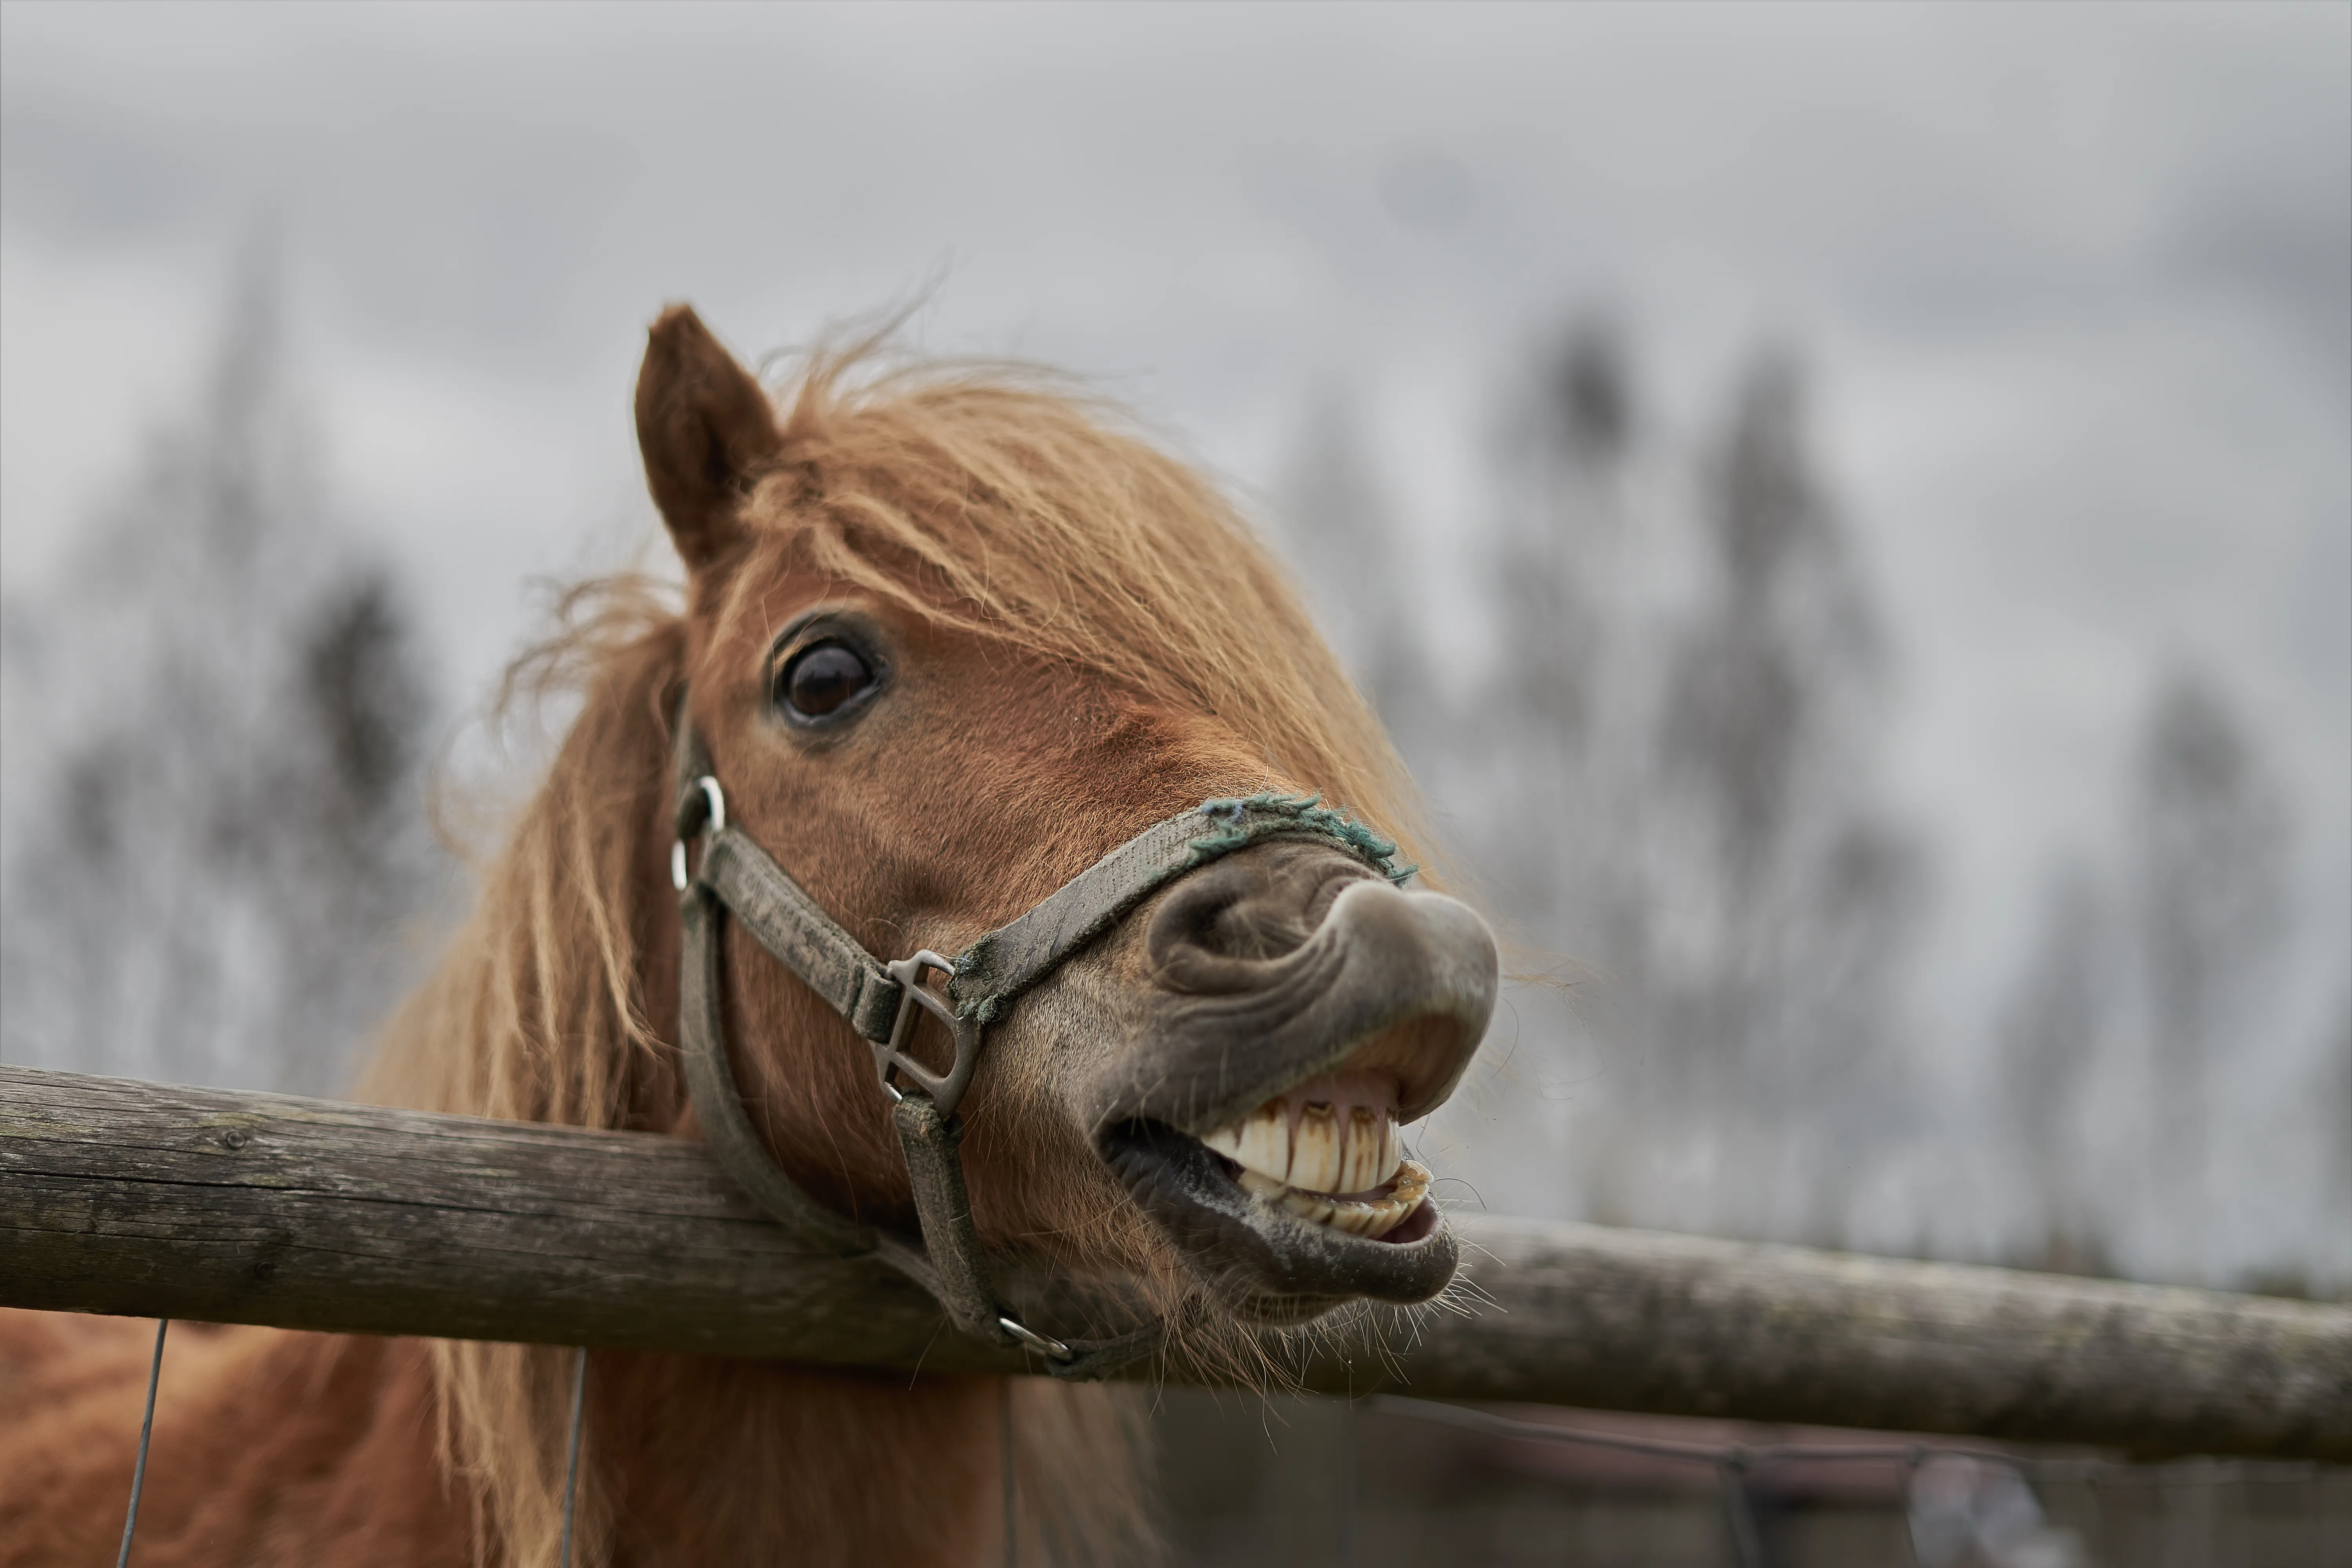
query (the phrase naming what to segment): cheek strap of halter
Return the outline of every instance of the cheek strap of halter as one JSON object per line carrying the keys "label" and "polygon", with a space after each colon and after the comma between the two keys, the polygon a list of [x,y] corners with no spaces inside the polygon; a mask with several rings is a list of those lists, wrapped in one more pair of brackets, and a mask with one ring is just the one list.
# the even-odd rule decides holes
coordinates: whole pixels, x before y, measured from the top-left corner
{"label": "cheek strap of halter", "polygon": [[[1311,798],[1271,795],[1211,801],[1157,824],[1104,857],[1034,908],[948,959],[928,951],[887,964],[874,957],[758,844],[726,817],[725,798],[680,692],[676,729],[677,818],[671,866],[683,915],[680,1040],[684,1079],[705,1141],[731,1176],[769,1215],[834,1256],[874,1256],[913,1279],[939,1301],[960,1330],[998,1345],[1038,1351],[1055,1377],[1097,1377],[1154,1349],[1168,1334],[1161,1321],[1106,1340],[1056,1339],[1029,1329],[1000,1299],[972,1215],[960,1153],[964,1127],[956,1111],[977,1062],[982,1033],[1010,1004],[1171,879],[1269,837],[1307,837],[1334,844],[1400,884],[1415,869],[1396,860],[1396,845]],[[844,1017],[872,1048],[907,1163],[922,1238],[919,1244],[844,1216],[804,1192],[775,1161],[745,1105],[730,1056],[723,1012],[722,931],[730,914],[770,952]],[[933,1014],[955,1039],[956,1061],[942,1075],[908,1053],[918,1010]],[[931,968],[950,975],[944,1000],[922,983]],[[703,848],[689,872],[688,842],[698,837]]]}

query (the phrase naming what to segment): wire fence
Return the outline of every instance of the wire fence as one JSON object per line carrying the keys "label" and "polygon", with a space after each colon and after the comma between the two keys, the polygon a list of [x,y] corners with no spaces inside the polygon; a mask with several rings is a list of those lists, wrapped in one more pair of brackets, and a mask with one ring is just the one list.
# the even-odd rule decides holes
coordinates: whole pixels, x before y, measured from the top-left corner
{"label": "wire fence", "polygon": [[[2267,1568],[2273,1563],[2338,1568],[2352,1563],[2352,1470],[2314,1462],[2195,1458],[2140,1464],[2096,1454],[2044,1454],[1942,1440],[1697,1442],[1504,1416],[1486,1410],[1397,1395],[1376,1395],[1342,1403],[1339,1560],[1344,1568],[1368,1568],[1361,1498],[1361,1418],[1371,1415],[1450,1428],[1489,1439],[1622,1456],[1712,1472],[1719,1498],[1725,1558],[1740,1568],[1778,1568],[1793,1555],[1773,1550],[1757,1501],[1790,1471],[1827,1465],[1887,1468],[1911,1568],[2085,1568],[2092,1563],[2160,1563],[2185,1568]],[[2291,1528],[2255,1542],[2228,1529],[2216,1498],[2300,1488],[2289,1508]],[[2137,1519],[2151,1514],[2145,1500],[2162,1499],[2155,1530],[2113,1531],[2096,1502],[2101,1497],[2138,1496]],[[2059,1523],[2043,1500],[2062,1489],[2076,1489],[2092,1500],[2086,1531]],[[1547,1561],[1582,1561],[1566,1553]]]}
{"label": "wire fence", "polygon": [[[2269,1568],[2272,1563],[2341,1568],[2352,1560],[2352,1470],[2313,1462],[2196,1458],[2136,1465],[2096,1455],[2054,1455],[1938,1440],[1842,1442],[1832,1440],[1706,1443],[1516,1418],[1469,1406],[1384,1394],[1328,1402],[1340,1410],[1337,1556],[1341,1568],[1359,1568],[1364,1522],[1360,1422],[1365,1415],[1393,1417],[1502,1441],[1621,1456],[1711,1471],[1717,1486],[1727,1555],[1737,1568],[1780,1568],[1784,1554],[1770,1551],[1756,1504],[1759,1480],[1783,1469],[1830,1465],[1887,1467],[1896,1473],[1910,1568],[2084,1568],[2095,1561],[2135,1562],[2102,1538],[2094,1558],[2074,1532],[2051,1525],[2042,1497],[2057,1487],[2154,1491],[2172,1496],[2270,1486],[2335,1487],[2339,1506],[2316,1508],[2302,1538],[2283,1552],[2259,1552],[2245,1540],[2227,1543],[2210,1508],[2202,1510],[2203,1541],[2162,1542],[2161,1562],[2178,1568]],[[168,1321],[159,1323],[118,1568],[131,1553]],[[583,1350],[574,1363],[560,1563],[571,1562],[572,1519],[588,1358]],[[1010,1465],[1004,1472],[1006,1531],[1002,1561],[1011,1566],[1021,1562]]]}

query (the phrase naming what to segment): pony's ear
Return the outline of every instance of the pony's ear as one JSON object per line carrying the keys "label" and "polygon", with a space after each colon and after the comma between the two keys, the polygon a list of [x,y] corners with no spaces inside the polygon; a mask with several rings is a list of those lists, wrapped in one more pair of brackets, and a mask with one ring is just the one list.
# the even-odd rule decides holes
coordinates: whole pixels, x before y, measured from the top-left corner
{"label": "pony's ear", "polygon": [[688,570],[698,570],[727,552],[740,534],[735,509],[751,480],[780,447],[781,438],[769,398],[758,382],[719,343],[689,306],[672,305],[654,322],[635,390],[635,416],[651,494]]}

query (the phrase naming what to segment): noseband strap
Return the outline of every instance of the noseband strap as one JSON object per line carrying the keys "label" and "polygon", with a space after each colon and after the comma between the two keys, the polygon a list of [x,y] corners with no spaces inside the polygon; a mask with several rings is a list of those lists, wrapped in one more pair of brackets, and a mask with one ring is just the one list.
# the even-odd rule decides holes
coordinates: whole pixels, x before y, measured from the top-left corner
{"label": "noseband strap", "polygon": [[[982,1032],[1016,999],[1167,882],[1246,846],[1275,837],[1318,840],[1349,852],[1400,884],[1415,869],[1396,860],[1396,845],[1313,798],[1270,795],[1210,801],[1155,825],[1097,861],[1037,905],[950,959],[926,951],[887,963],[874,957],[747,833],[726,818],[725,797],[680,693],[676,732],[677,814],[672,870],[682,909],[681,1056],[687,1088],[706,1142],[730,1175],[765,1212],[826,1255],[877,1257],[913,1279],[940,1301],[959,1329],[992,1342],[1039,1352],[1056,1377],[1097,1377],[1151,1350],[1167,1333],[1159,1321],[1108,1340],[1058,1340],[1028,1328],[996,1295],[992,1267],[974,1226],[959,1150],[964,1128],[956,1110],[975,1069]],[[921,1234],[920,1244],[840,1215],[802,1189],[774,1160],[743,1102],[726,1039],[721,931],[730,916],[847,1021],[871,1047],[908,1166]],[[956,1061],[939,1074],[908,1051],[919,1011],[937,1016],[955,1040]],[[933,969],[948,975],[944,999],[923,983]],[[699,838],[702,853],[689,870],[688,842]]]}

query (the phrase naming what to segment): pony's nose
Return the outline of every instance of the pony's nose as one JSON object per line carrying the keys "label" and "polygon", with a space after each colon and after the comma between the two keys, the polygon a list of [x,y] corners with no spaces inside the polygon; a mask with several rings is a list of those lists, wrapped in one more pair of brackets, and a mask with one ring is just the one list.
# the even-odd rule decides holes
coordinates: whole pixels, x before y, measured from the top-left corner
{"label": "pony's nose", "polygon": [[1170,989],[1189,994],[1217,994],[1248,991],[1265,983],[1272,967],[1309,941],[1345,887],[1378,876],[1360,862],[1328,846],[1276,840],[1227,857],[1181,879],[1152,914],[1145,944],[1155,979]]}
{"label": "pony's nose", "polygon": [[1156,1046],[1122,1064],[1134,1088],[1118,1090],[1124,1114],[1161,1120],[1195,1135],[1223,1128],[1317,1075],[1351,1070],[1387,1076],[1401,1117],[1424,1115],[1457,1081],[1490,1020],[1498,983],[1496,946],[1484,921],[1458,900],[1430,891],[1404,891],[1338,848],[1293,841],[1256,846],[1181,878],[1150,910],[1140,933],[1149,983],[1157,995]]}

